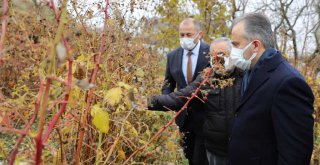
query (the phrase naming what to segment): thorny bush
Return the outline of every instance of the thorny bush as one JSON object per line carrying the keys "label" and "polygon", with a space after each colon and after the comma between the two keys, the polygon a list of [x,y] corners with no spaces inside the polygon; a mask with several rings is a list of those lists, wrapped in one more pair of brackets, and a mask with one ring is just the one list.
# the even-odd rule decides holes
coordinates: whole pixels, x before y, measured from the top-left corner
{"label": "thorny bush", "polygon": [[[69,44],[70,54],[73,58],[73,81],[66,112],[62,116],[45,145],[45,149],[42,155],[42,162],[49,164],[72,164],[74,160],[81,116],[85,109],[87,92],[78,80],[89,80],[95,65],[96,55],[99,51],[102,37],[106,38],[106,47],[103,52],[96,81],[93,88],[94,92],[87,124],[85,128],[85,137],[82,148],[81,164],[91,164],[100,162],[106,164],[117,164],[124,161],[128,155],[138,147],[146,143],[155,132],[171,118],[172,113],[158,113],[142,110],[136,107],[142,100],[140,96],[159,93],[162,79],[162,71],[160,65],[161,57],[152,49],[143,45],[144,38],[132,36],[129,32],[119,28],[119,22],[110,18],[107,23],[106,36],[101,36],[101,29],[83,24],[75,18],[68,15],[66,24],[63,33]],[[7,33],[4,48],[3,62],[0,72],[1,77],[0,114],[1,129],[0,138],[0,161],[6,161],[5,155],[9,157],[13,147],[24,128],[34,113],[34,106],[40,83],[38,78],[46,76],[50,46],[56,36],[58,25],[54,15],[48,4],[40,4],[36,5],[31,2],[21,1],[13,1],[9,5]],[[179,133],[176,127],[172,126],[146,150],[135,157],[133,161],[151,164],[183,163],[182,151],[178,145]],[[19,149],[16,162],[27,162],[32,163],[35,152],[35,138],[39,121],[35,121]],[[58,111],[62,100],[61,98],[67,88],[59,81],[52,81],[47,109],[45,129],[48,123]],[[62,80],[66,79],[68,70],[67,62],[57,65],[56,72],[56,77]],[[94,118],[95,114],[102,114],[105,118],[102,122],[99,117]]]}
{"label": "thorny bush", "polygon": [[[108,19],[106,35],[101,35],[102,30],[92,25],[85,24],[84,20],[93,17],[93,11],[88,11],[86,15],[71,17],[68,12],[66,25],[63,30],[63,35],[69,44],[70,54],[73,58],[73,68],[72,76],[73,80],[66,112],[61,117],[45,146],[41,160],[47,164],[73,164],[75,156],[80,122],[86,106],[87,90],[87,85],[81,84],[79,80],[89,81],[92,73],[101,42],[102,37],[106,37],[106,47],[103,53],[96,81],[92,89],[94,90],[91,109],[85,129],[85,136],[81,152],[81,164],[101,163],[106,164],[121,164],[134,151],[148,142],[158,129],[167,123],[172,117],[172,113],[151,112],[136,108],[142,100],[141,96],[159,93],[162,80],[163,67],[159,63],[162,59],[153,48],[147,48],[142,44],[147,42],[143,36],[134,36],[127,30],[120,28],[125,20]],[[11,0],[9,4],[7,29],[2,52],[4,56],[0,71],[0,161],[6,162],[11,153],[17,139],[21,136],[21,132],[32,117],[38,90],[40,85],[39,74],[43,79],[46,75],[50,47],[57,33],[58,24],[52,11],[46,3],[34,3],[29,1]],[[175,126],[171,126],[144,151],[139,153],[133,158],[133,162],[151,164],[177,164],[186,163],[178,143],[179,133]],[[313,70],[310,66],[302,70],[315,95],[315,144],[313,158],[313,164],[319,164],[320,154],[320,89],[319,84],[312,74],[305,70]],[[25,162],[32,163],[36,148],[34,139],[37,134],[39,121],[36,120],[19,148],[16,162]],[[66,91],[65,85],[58,81],[53,81],[50,92],[46,118],[45,129],[50,121],[60,108],[63,95]],[[57,65],[55,76],[61,80],[65,80],[69,69],[67,63],[62,63]],[[102,4],[97,3],[98,9],[103,10]],[[103,120],[96,116],[104,116]]]}

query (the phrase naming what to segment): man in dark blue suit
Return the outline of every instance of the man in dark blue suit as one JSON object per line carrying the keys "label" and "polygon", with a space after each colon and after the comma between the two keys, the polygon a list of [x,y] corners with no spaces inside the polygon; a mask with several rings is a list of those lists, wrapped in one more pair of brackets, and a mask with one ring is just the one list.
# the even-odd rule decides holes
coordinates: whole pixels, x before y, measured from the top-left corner
{"label": "man in dark blue suit", "polygon": [[313,130],[314,120],[312,115],[314,110],[313,106],[314,98],[312,91],[301,74],[288,63],[282,56],[280,52],[275,49],[270,22],[263,14],[255,13],[251,13],[234,20],[231,35],[233,46],[231,53],[231,57],[236,66],[246,71],[241,88],[242,97],[240,105],[236,111],[233,129],[230,137],[229,150],[230,165],[309,165],[313,148]]}
{"label": "man in dark blue suit", "polygon": [[[194,80],[198,75],[209,63],[209,58],[207,57],[210,50],[209,45],[202,41],[201,40],[203,33],[199,22],[192,18],[185,18],[180,24],[179,28],[180,42],[181,46],[167,55],[167,64],[164,84],[162,88],[162,94],[168,94],[172,92],[177,88],[178,90],[185,87]],[[202,127],[205,116],[202,106],[204,105],[198,100],[194,100],[191,104],[189,109],[180,114],[176,120],[176,124],[178,125],[181,132],[183,132],[184,136],[183,142],[184,152],[190,164],[194,164],[203,165],[207,164],[206,153],[204,143],[204,139],[202,131]]]}

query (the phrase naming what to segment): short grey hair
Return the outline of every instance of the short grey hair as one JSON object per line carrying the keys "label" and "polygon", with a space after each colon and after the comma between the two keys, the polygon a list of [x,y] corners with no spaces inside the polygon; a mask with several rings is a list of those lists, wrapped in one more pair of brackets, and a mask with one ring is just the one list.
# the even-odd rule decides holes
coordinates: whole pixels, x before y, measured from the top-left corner
{"label": "short grey hair", "polygon": [[228,48],[230,51],[232,47],[232,43],[230,39],[226,37],[220,37],[215,39],[214,39],[212,43],[212,44],[222,42],[226,42],[228,46]]}
{"label": "short grey hair", "polygon": [[243,21],[245,26],[245,38],[250,41],[256,39],[260,40],[265,48],[266,49],[270,48],[274,48],[275,46],[272,29],[271,28],[271,24],[269,20],[264,14],[260,13],[248,13],[234,20],[232,24],[232,28],[239,23]]}

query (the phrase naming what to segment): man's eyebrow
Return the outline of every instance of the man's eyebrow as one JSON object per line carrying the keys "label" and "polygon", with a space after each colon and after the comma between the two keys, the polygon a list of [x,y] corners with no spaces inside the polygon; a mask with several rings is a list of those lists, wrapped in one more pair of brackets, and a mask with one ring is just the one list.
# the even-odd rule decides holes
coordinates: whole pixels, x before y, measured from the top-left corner
{"label": "man's eyebrow", "polygon": [[238,42],[234,41],[231,42],[233,46],[234,44],[235,46],[238,45]]}

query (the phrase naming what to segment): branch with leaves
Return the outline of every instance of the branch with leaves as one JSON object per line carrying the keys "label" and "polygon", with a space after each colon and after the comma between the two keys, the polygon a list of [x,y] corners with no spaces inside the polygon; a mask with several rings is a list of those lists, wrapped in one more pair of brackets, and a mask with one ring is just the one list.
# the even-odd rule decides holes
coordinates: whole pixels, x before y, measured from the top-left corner
{"label": "branch with leaves", "polygon": [[[50,6],[54,13],[57,21],[59,25],[58,24],[57,34],[51,48],[50,57],[50,63],[48,63],[49,67],[49,71],[48,74],[50,75],[43,78],[46,79],[45,88],[40,75],[40,87],[37,98],[34,114],[30,121],[25,128],[23,132],[24,133],[18,140],[12,151],[10,160],[10,164],[14,164],[15,159],[18,152],[18,149],[24,138],[27,134],[29,129],[36,119],[39,110],[39,118],[38,133],[36,137],[35,136],[36,145],[35,164],[41,164],[41,158],[42,152],[44,148],[44,144],[53,130],[57,122],[61,116],[64,111],[66,110],[66,106],[68,102],[69,94],[71,89],[72,75],[72,67],[73,59],[69,55],[68,44],[66,40],[63,36],[63,29],[65,24],[66,16],[66,5],[67,1],[62,2],[62,12],[60,17],[55,10],[54,4],[53,0],[50,1]],[[68,82],[62,85],[67,85],[67,90],[65,96],[65,98],[59,111],[50,123],[45,133],[44,138],[43,135],[47,110],[48,106],[51,82],[55,80],[53,75],[55,74],[55,68],[56,66],[55,59],[61,60],[61,58],[65,58],[69,56]],[[65,49],[60,50],[57,48],[59,44],[61,37],[63,41],[63,48]],[[45,91],[41,99],[41,96],[44,87]]]}
{"label": "branch with leaves", "polygon": [[3,53],[4,51],[3,52],[3,47],[6,31],[7,20],[8,4],[8,0],[3,0],[2,7],[2,26],[1,30],[0,45],[0,68],[2,64]]}
{"label": "branch with leaves", "polygon": [[[163,133],[169,126],[173,124],[176,118],[180,115],[182,111],[185,111],[188,107],[189,103],[195,98],[201,100],[199,101],[205,102],[200,98],[198,96],[201,92],[202,87],[207,84],[211,84],[212,78],[211,80],[212,74],[215,74],[215,72],[219,72],[224,74],[223,67],[220,63],[218,57],[216,53],[214,56],[213,54],[213,67],[205,69],[203,75],[204,78],[197,88],[191,95],[190,97],[185,97],[188,99],[178,112],[175,113],[175,114],[170,121],[157,132],[146,144],[139,148],[134,151],[127,159],[123,164],[128,164],[131,159],[132,158],[138,153],[141,151],[142,151],[147,147]],[[163,107],[170,111],[174,111],[172,109],[165,107]]]}
{"label": "branch with leaves", "polygon": [[[127,159],[123,164],[128,164],[131,159],[132,158],[138,153],[143,150],[147,147],[164,132],[169,126],[173,124],[175,120],[181,113],[181,112],[186,110],[189,104],[194,98],[198,98],[198,96],[197,96],[200,92],[202,87],[207,83],[214,70],[215,69],[211,68],[207,70],[204,77],[205,77],[203,81],[201,82],[199,86],[191,95],[191,97],[188,97],[188,99],[182,108],[176,113],[175,114],[172,119],[155,134],[147,143],[133,152]],[[172,109],[166,108],[167,109],[170,111],[174,111]]]}
{"label": "branch with leaves", "polygon": [[[87,119],[91,104],[93,95],[93,89],[90,89],[87,95],[86,106],[84,113],[82,116],[79,131],[79,137],[76,150],[75,157],[75,165],[78,165],[80,162],[80,160],[82,145],[85,133],[85,126],[87,123]],[[108,14],[109,0],[106,0],[106,4],[104,12],[105,14],[104,26],[102,34],[101,44],[99,53],[97,56],[95,63],[95,67],[91,76],[90,83],[94,84],[96,80],[98,70],[101,59],[102,54],[105,49],[106,43],[106,32],[107,28]]]}
{"label": "branch with leaves", "polygon": [[32,125],[35,121],[37,117],[39,111],[41,98],[42,93],[44,86],[44,85],[41,80],[40,75],[39,77],[40,85],[35,104],[35,108],[34,113],[28,124],[26,126],[23,131],[24,134],[22,134],[13,148],[11,152],[11,155],[9,161],[10,165],[13,165],[20,145],[23,141],[25,137],[28,133],[28,132]]}

